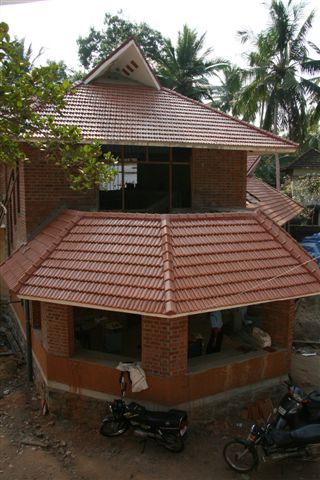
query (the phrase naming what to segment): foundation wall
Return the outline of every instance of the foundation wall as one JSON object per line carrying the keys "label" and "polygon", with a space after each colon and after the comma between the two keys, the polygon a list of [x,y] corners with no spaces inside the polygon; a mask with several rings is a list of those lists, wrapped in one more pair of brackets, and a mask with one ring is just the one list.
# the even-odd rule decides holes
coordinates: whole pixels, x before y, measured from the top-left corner
{"label": "foundation wall", "polygon": [[[148,406],[159,408],[166,408],[183,405],[191,410],[206,406],[214,401],[214,396],[223,394],[228,396],[230,392],[240,389],[255,390],[254,386],[264,382],[273,381],[287,374],[289,366],[290,351],[284,348],[274,352],[260,352],[251,358],[244,357],[225,364],[208,366],[202,371],[178,373],[178,371],[164,374],[147,372],[148,389],[142,392],[134,394],[128,390],[127,394],[128,398],[141,402]],[[119,371],[115,368],[116,362],[111,363],[103,360],[90,361],[79,356],[71,356],[66,352],[62,355],[56,343],[51,343],[50,352],[45,339],[46,334],[44,324],[48,319],[46,307],[41,309],[41,330],[37,328],[32,328],[32,343],[34,363],[37,380],[51,410],[65,415],[69,408],[72,415],[87,415],[87,403],[93,405],[99,400],[103,403],[106,399],[111,399],[120,395],[119,380]],[[23,334],[25,326],[23,310],[19,303],[12,306],[19,320],[18,329]],[[61,315],[66,328],[70,314],[67,308]],[[101,418],[101,409],[97,417]],[[58,315],[56,308],[53,315]],[[178,331],[175,336],[180,336]],[[57,349],[54,354],[53,348]]]}

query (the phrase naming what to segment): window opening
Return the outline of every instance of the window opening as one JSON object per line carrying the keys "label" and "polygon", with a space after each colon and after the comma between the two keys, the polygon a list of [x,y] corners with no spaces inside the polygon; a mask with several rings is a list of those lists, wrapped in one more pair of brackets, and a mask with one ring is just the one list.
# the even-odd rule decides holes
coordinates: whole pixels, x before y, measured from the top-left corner
{"label": "window opening", "polygon": [[256,334],[257,329],[266,333],[262,327],[264,311],[261,305],[252,305],[254,306],[243,307],[189,316],[188,358],[190,359],[191,364],[197,364],[201,358],[208,361],[222,360],[223,359],[229,360],[233,357],[246,354],[250,354],[264,350],[269,351],[274,351],[277,346],[271,338],[271,346],[260,343],[261,338],[257,339]]}
{"label": "window opening", "polygon": [[115,210],[136,211],[158,213],[166,213],[175,208],[188,209],[191,205],[191,184],[190,173],[191,149],[183,149],[164,147],[127,146],[115,147],[104,146],[104,151],[111,151],[113,155],[118,156],[118,162],[115,166],[117,173],[112,182],[100,187],[100,210]]}
{"label": "window opening", "polygon": [[105,354],[121,356],[122,361],[139,360],[141,357],[141,319],[140,315],[76,307],[74,310],[74,330],[76,353],[88,351],[97,352],[101,354]]}

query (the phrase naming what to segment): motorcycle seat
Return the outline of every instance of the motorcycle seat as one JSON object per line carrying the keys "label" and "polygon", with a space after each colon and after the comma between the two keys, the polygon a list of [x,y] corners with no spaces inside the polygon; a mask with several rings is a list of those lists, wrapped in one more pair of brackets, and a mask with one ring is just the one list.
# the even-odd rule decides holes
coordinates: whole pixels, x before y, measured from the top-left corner
{"label": "motorcycle seat", "polygon": [[145,423],[152,425],[156,427],[178,427],[180,423],[182,415],[177,415],[176,413],[164,412],[144,411],[146,412],[140,415],[137,420],[140,422]]}
{"label": "motorcycle seat", "polygon": [[300,428],[294,430],[290,432],[293,442],[297,444],[310,443],[320,443],[320,424],[310,424],[312,425],[307,425]]}
{"label": "motorcycle seat", "polygon": [[310,424],[297,429],[289,431],[278,430],[276,429],[271,432],[272,438],[276,445],[282,447],[294,445],[301,445],[315,443],[320,443],[320,424]]}

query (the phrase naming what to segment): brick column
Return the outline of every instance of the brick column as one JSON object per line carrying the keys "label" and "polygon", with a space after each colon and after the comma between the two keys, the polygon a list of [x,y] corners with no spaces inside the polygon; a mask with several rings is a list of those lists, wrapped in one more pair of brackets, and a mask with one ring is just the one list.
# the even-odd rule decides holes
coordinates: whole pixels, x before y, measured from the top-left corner
{"label": "brick column", "polygon": [[168,318],[142,316],[142,366],[147,373],[163,376],[173,376],[187,373],[187,368],[188,325],[188,317]]}
{"label": "brick column", "polygon": [[263,304],[262,329],[266,331],[271,337],[273,345],[287,348],[291,350],[293,335],[295,311],[294,304],[294,300],[286,300],[284,301],[280,301]]}
{"label": "brick column", "polygon": [[72,355],[74,351],[74,333],[73,310],[71,306],[42,302],[41,306],[42,334],[43,344],[48,353],[54,355],[68,357]]}

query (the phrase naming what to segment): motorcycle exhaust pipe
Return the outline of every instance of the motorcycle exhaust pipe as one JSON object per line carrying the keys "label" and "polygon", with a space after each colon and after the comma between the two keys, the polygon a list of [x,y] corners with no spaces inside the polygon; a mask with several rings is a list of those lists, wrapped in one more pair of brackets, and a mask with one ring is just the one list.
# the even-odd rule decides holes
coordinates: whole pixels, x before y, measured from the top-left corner
{"label": "motorcycle exhaust pipe", "polygon": [[304,457],[305,453],[306,452],[291,451],[293,452],[281,453],[275,453],[270,455],[270,458],[275,461],[280,460],[287,458],[293,457],[297,458],[298,457]]}
{"label": "motorcycle exhaust pipe", "polygon": [[145,432],[139,429],[137,429],[133,430],[134,437],[135,436],[141,438],[147,438],[148,436],[147,432]]}
{"label": "motorcycle exhaust pipe", "polygon": [[141,438],[161,438],[160,436],[154,433],[149,432],[145,432],[145,431],[138,429],[134,429],[133,432],[134,436]]}

